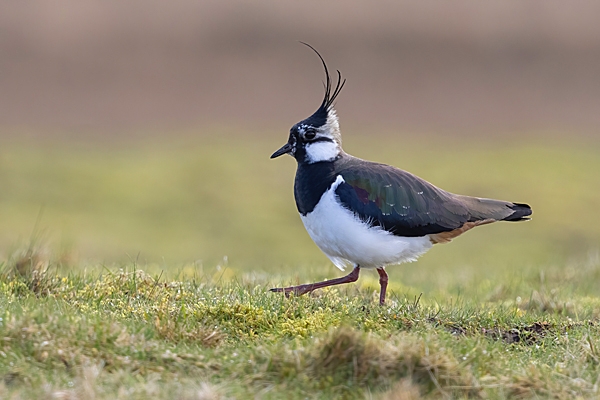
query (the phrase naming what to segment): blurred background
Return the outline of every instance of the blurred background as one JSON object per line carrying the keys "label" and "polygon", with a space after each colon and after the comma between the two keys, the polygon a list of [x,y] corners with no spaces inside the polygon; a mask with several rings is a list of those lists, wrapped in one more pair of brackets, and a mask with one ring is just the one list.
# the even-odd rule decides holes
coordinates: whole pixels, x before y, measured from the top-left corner
{"label": "blurred background", "polygon": [[313,44],[324,56],[332,69],[340,69],[349,81],[338,107],[345,124],[390,125],[397,129],[466,130],[473,132],[505,130],[574,128],[594,132],[600,124],[600,81],[597,74],[600,63],[600,4],[594,0],[569,2],[526,0],[479,2],[392,1],[304,2],[262,0],[258,2],[173,0],[169,4],[156,0],[81,2],[73,0],[5,2],[0,13],[0,120],[5,127],[67,128],[101,132],[103,136],[126,128],[189,127],[210,124],[279,128],[279,124],[288,125],[317,106],[323,72],[314,54],[297,43],[301,40]]}
{"label": "blurred background", "polygon": [[306,41],[319,50],[332,70],[339,69],[348,81],[336,104],[347,151],[360,157],[396,165],[453,192],[532,203],[535,213],[532,223],[487,226],[465,235],[449,246],[438,246],[416,264],[398,268],[398,276],[425,291],[434,282],[459,285],[493,276],[498,271],[521,273],[531,265],[558,265],[585,260],[598,251],[600,235],[600,23],[599,1],[418,1],[333,2],[173,0],[167,3],[156,0],[86,2],[59,0],[2,3],[0,11],[0,257],[7,260],[34,241],[61,264],[75,268],[94,263],[109,265],[136,261],[169,270],[229,265],[231,271],[280,272],[286,277],[331,276],[338,274],[307,236],[296,213],[292,192],[295,163],[291,158],[268,160],[269,155],[286,141],[290,126],[313,113],[322,99],[323,68],[315,55],[297,41]]}

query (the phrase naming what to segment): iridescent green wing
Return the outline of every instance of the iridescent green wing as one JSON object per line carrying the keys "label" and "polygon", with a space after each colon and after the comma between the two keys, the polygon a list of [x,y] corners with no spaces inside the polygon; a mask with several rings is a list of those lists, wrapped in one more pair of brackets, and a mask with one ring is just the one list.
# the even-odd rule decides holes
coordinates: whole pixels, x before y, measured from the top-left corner
{"label": "iridescent green wing", "polygon": [[417,176],[390,166],[372,163],[361,160],[339,169],[338,174],[342,176],[345,182],[341,183],[336,189],[336,193],[343,206],[351,210],[363,220],[375,226],[380,226],[398,236],[410,237],[421,236],[448,231],[461,227],[470,217],[468,210],[451,194],[434,186]]}

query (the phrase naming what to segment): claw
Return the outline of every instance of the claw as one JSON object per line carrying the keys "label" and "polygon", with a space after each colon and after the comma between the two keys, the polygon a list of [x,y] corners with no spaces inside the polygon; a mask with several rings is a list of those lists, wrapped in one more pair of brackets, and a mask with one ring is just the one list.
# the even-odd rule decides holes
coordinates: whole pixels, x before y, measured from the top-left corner
{"label": "claw", "polygon": [[279,293],[283,292],[286,298],[289,298],[291,290],[287,290],[291,288],[272,288],[268,290],[271,292]]}

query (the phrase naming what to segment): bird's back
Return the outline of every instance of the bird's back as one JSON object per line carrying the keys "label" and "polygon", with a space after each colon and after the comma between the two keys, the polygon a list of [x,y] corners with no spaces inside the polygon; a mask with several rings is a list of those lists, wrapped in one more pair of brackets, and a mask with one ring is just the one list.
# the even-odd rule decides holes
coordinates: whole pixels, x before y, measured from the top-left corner
{"label": "bird's back", "polygon": [[408,237],[429,235],[456,230],[468,223],[478,224],[503,220],[513,221],[521,220],[532,213],[528,205],[453,194],[437,187],[413,174],[391,166],[367,161],[345,154],[336,163],[334,170],[335,175],[341,175],[345,182],[335,190],[342,205],[351,210],[362,219],[373,225],[380,226],[396,235]]}

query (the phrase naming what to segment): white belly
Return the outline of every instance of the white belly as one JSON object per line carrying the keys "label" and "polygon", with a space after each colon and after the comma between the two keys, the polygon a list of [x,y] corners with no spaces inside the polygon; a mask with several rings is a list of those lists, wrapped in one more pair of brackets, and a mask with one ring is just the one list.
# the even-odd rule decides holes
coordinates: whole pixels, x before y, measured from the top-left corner
{"label": "white belly", "polygon": [[416,237],[404,237],[396,236],[379,227],[371,227],[359,219],[349,210],[341,206],[335,194],[336,187],[344,181],[340,174],[329,190],[325,192],[314,210],[301,218],[310,236],[317,245],[331,260],[337,267],[343,270],[348,264],[357,264],[362,268],[377,268],[392,264],[414,261],[421,255],[431,248],[432,244],[428,236]]}

